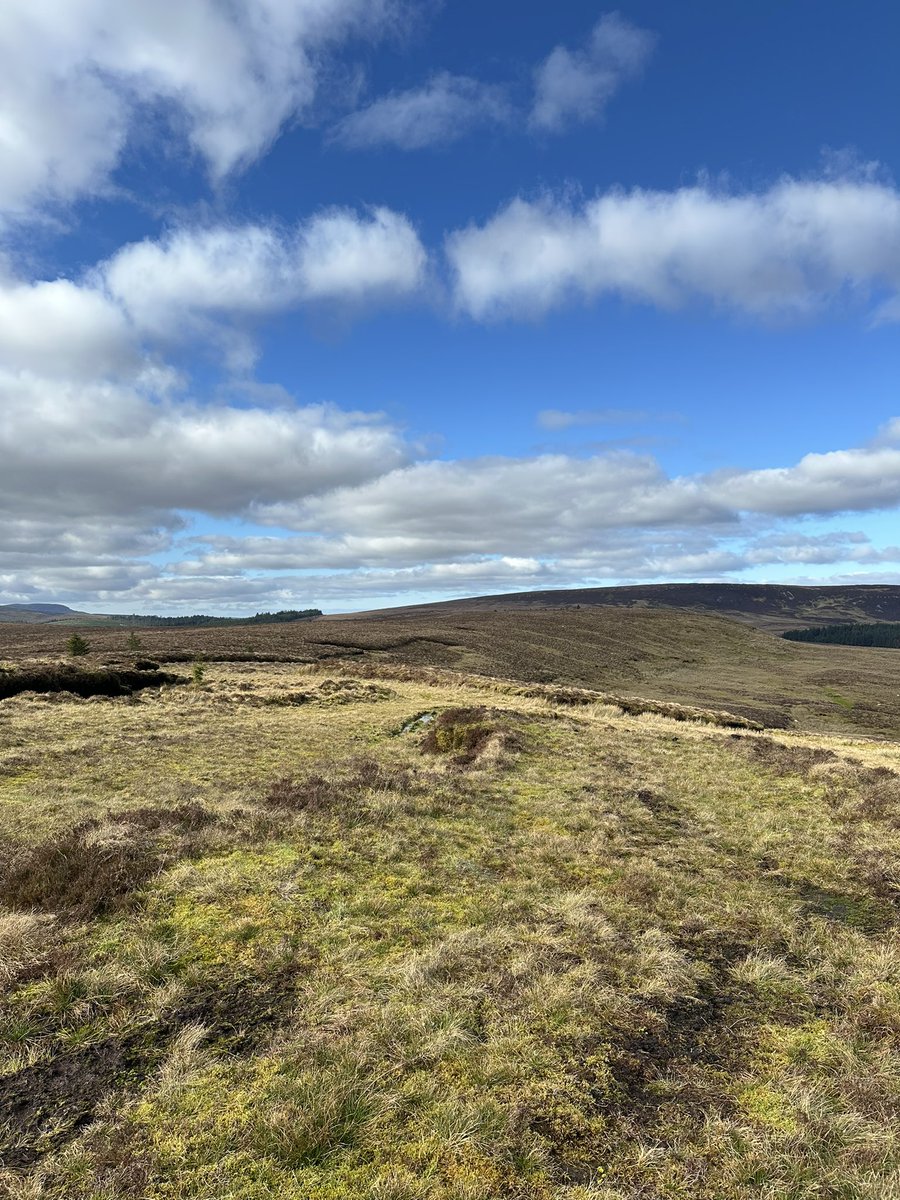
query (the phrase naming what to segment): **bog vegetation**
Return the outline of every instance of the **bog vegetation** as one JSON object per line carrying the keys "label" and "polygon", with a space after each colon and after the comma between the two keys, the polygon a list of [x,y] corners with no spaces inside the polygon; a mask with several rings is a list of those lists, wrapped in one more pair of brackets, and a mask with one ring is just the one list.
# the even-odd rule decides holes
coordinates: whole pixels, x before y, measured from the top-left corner
{"label": "bog vegetation", "polygon": [[[0,1194],[18,1200],[264,1200],[573,1200],[888,1197],[900,1171],[900,955],[896,935],[900,856],[900,752],[894,741],[756,728],[749,719],[593,691],[365,659],[326,663],[207,661],[198,677],[167,676],[111,696],[32,688],[0,702]],[[50,679],[82,668],[43,666]],[[40,670],[26,661],[0,679]]]}

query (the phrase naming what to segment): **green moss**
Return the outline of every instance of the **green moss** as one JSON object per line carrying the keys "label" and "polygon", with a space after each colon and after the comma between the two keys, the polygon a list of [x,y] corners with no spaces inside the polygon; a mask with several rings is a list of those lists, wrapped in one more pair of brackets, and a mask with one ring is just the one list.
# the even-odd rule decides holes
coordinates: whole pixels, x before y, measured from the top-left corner
{"label": "green moss", "polygon": [[752,1121],[764,1127],[784,1133],[795,1133],[799,1127],[795,1114],[787,1098],[775,1091],[767,1084],[757,1084],[740,1091],[737,1100],[740,1110]]}

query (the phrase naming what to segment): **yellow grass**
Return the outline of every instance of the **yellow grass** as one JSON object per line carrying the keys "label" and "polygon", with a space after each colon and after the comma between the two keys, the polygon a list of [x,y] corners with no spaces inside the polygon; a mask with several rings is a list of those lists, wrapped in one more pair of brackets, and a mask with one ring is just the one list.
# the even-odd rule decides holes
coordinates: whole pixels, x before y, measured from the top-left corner
{"label": "yellow grass", "polygon": [[[737,730],[647,712],[631,716],[599,694],[575,705],[555,689],[392,664],[355,665],[352,673],[311,665],[207,662],[203,682],[117,700],[19,697],[0,702],[0,1122],[1,1193],[11,1197],[287,1200],[622,1200],[626,1197],[889,1197],[899,1176],[900,960],[894,929],[900,866],[900,746],[889,741],[794,731]],[[453,761],[471,725],[486,729],[470,762]],[[430,741],[454,753],[424,753],[434,720],[456,731]]]}

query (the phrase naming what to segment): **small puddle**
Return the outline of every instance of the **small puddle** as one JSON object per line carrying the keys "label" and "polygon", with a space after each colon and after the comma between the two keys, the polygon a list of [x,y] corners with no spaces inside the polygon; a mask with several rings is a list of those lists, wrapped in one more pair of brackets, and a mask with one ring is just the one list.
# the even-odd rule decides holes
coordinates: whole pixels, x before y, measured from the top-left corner
{"label": "small puddle", "polygon": [[408,720],[400,727],[399,734],[405,734],[428,726],[435,719],[436,714],[433,710],[418,714]]}

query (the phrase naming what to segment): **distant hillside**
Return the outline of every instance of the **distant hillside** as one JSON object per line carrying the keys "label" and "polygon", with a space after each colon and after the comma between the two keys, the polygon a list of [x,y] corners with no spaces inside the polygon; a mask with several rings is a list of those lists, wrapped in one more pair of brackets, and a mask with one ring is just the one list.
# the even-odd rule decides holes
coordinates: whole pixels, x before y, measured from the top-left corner
{"label": "distant hillside", "polygon": [[559,589],[477,597],[364,614],[372,618],[392,612],[404,612],[423,616],[458,610],[486,609],[613,606],[636,608],[677,608],[702,613],[714,613],[773,632],[802,627],[880,621],[900,621],[900,585],[817,586],[803,587],[780,585],[707,583],[679,583],[580,589]]}
{"label": "distant hillside", "polygon": [[93,620],[92,615],[76,611],[63,604],[12,604],[0,605],[0,622],[26,623],[30,624],[53,623],[80,619]]}
{"label": "distant hillside", "polygon": [[[397,612],[347,618],[250,625],[145,628],[138,631],[142,654],[160,664],[190,661],[198,657],[214,662],[267,661],[296,664],[304,669],[314,662],[333,662],[335,671],[344,666],[432,667],[534,683],[586,688],[729,711],[763,724],[893,735],[900,729],[900,697],[896,684],[897,656],[895,650],[798,644],[713,613],[690,612],[669,607],[564,606],[446,608],[424,613]],[[64,657],[68,630],[52,624],[19,625],[0,625],[0,661]],[[127,667],[133,660],[127,630],[109,625],[87,631],[91,663]]]}
{"label": "distant hillside", "polygon": [[0,621],[10,623],[35,624],[63,624],[83,626],[151,628],[156,627],[195,627],[289,623],[321,616],[321,610],[314,608],[299,610],[282,610],[275,612],[262,612],[246,617],[227,617],[203,614],[176,616],[165,616],[130,614],[97,614],[80,612],[60,604],[28,604],[24,605],[0,605]]}
{"label": "distant hillside", "polygon": [[76,611],[65,605],[56,603],[30,603],[17,606],[31,612],[52,615],[71,615]]}
{"label": "distant hillside", "polygon": [[[789,629],[878,622],[900,622],[900,585],[873,585],[800,587],[781,585],[711,583],[679,583],[579,589],[557,589],[485,596],[329,616],[329,620],[385,619],[397,615],[423,618],[506,608],[533,609],[619,607],[643,609],[670,608],[723,616],[770,632],[781,633]],[[258,613],[248,617],[226,617],[201,614],[174,616],[84,613],[59,604],[0,605],[0,622],[85,624],[93,626],[158,627],[272,624],[322,617],[319,608]]]}

